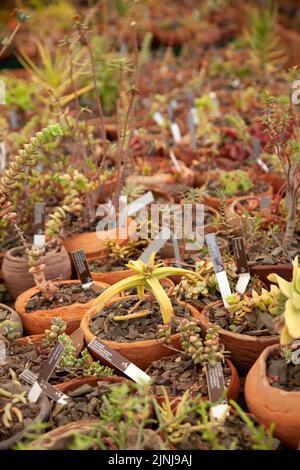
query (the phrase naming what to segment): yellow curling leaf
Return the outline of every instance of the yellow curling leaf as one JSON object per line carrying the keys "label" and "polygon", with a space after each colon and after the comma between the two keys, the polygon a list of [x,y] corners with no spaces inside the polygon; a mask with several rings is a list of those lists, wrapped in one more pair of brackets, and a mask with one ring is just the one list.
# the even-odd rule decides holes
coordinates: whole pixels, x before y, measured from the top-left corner
{"label": "yellow curling leaf", "polygon": [[295,338],[291,337],[286,326],[286,325],[282,328],[280,339],[280,343],[282,346],[286,346],[292,343],[294,339]]}
{"label": "yellow curling leaf", "polygon": [[285,305],[285,310],[284,315],[286,326],[288,330],[289,333],[293,338],[298,339],[300,338],[300,309],[297,309],[293,300],[288,300]]}

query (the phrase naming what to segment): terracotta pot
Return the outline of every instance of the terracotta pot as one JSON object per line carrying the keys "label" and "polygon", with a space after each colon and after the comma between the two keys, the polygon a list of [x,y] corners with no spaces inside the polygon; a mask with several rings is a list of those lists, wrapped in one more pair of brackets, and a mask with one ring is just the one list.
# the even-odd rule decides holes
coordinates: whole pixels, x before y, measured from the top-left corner
{"label": "terracotta pot", "polygon": [[[173,244],[171,241],[167,241],[159,251],[159,255],[160,257],[169,259],[173,257],[174,257],[174,249]],[[216,230],[213,224],[214,223],[209,223],[203,226],[203,234],[205,235],[209,233],[216,232]],[[187,250],[183,249],[183,242],[185,246],[185,243],[187,242],[179,241],[178,246],[179,244],[179,250],[181,254],[184,250],[184,252],[189,253],[198,253],[200,249]],[[217,210],[212,207],[206,206],[205,208],[207,212],[208,212],[217,218],[218,214]]]}
{"label": "terracotta pot", "polygon": [[[0,442],[0,450],[9,450],[16,444],[21,441],[23,437],[27,434],[32,425],[39,422],[46,422],[50,414],[50,403],[47,397],[42,393],[38,401],[39,407],[40,409],[38,414],[22,431],[17,433],[4,441]],[[30,389],[27,387],[23,387],[25,388]]]}
{"label": "terracotta pot", "polygon": [[[137,341],[129,343],[125,342],[121,343],[113,341],[101,340],[102,342],[121,354],[142,369],[146,369],[151,363],[161,358],[162,357],[172,355],[174,352],[167,348],[157,339]],[[95,314],[87,312],[82,319],[81,323],[81,327],[84,331],[86,344],[89,344],[95,336],[90,329],[90,322]],[[178,350],[180,346],[180,332],[171,336],[171,345]],[[116,305],[125,300],[123,299],[111,301],[108,305]],[[187,306],[187,308],[192,309],[193,307],[188,304],[184,304],[183,302],[178,302]],[[93,353],[97,358],[104,362],[102,358]],[[137,296],[127,296],[126,299],[133,298]]]}
{"label": "terracotta pot", "polygon": [[100,282],[104,282],[110,285],[114,284],[133,275],[134,275],[134,271],[133,271],[126,268],[123,270],[107,272],[92,272],[92,276],[94,281]]}
{"label": "terracotta pot", "polygon": [[[23,292],[35,285],[33,276],[28,271],[28,264],[27,259],[17,256],[25,252],[22,247],[16,247],[7,251],[3,259],[2,270],[6,288],[14,300]],[[67,252],[63,246],[62,246],[59,252],[52,252],[48,253],[43,257],[43,261],[45,264],[45,275],[48,280],[66,279],[70,279],[71,275],[71,262]]]}
{"label": "terracotta pot", "polygon": [[[9,318],[6,319],[9,320],[10,320],[18,324],[17,332],[21,334],[19,335],[22,336],[23,334],[23,326],[22,321],[18,313],[10,307],[4,304],[1,304],[0,302],[0,310],[1,308],[9,312]],[[1,320],[0,322],[0,335],[1,333]]]}
{"label": "terracotta pot", "polygon": [[266,182],[271,185],[275,194],[279,192],[283,186],[284,185],[286,184],[286,181],[284,177],[279,175],[275,173],[270,173],[262,175],[262,179]]}
{"label": "terracotta pot", "polygon": [[64,382],[60,384],[55,385],[55,388],[66,394],[76,389],[85,384],[91,385],[92,386],[96,386],[97,382],[103,381],[111,383],[120,383],[125,381],[126,382],[128,380],[123,377],[114,376],[110,377],[97,377],[94,376],[90,377],[80,377],[69,380]]}
{"label": "terracotta pot", "polygon": [[256,264],[251,266],[250,269],[250,273],[259,277],[259,279],[267,285],[270,285],[270,281],[267,278],[268,274],[275,273],[287,280],[290,281],[292,280],[292,276],[293,268],[292,264],[288,263],[286,264],[264,265]]}
{"label": "terracotta pot", "polygon": [[[204,203],[216,209],[218,209],[218,198],[214,197],[208,195],[203,197]],[[273,189],[271,185],[269,185],[267,190],[260,194],[259,193],[259,197],[261,197],[272,196],[273,192]],[[239,197],[234,196],[232,197],[227,198],[227,205],[229,206],[239,199]],[[253,196],[253,193],[249,192],[249,197]],[[243,198],[247,196],[242,196],[242,198]]]}
{"label": "terracotta pot", "polygon": [[[269,346],[279,342],[279,336],[264,336],[258,337],[236,333],[220,328],[219,333],[221,341],[225,346],[227,351],[231,352],[231,358],[235,366],[241,371],[248,371],[264,349]],[[217,308],[223,305],[223,301],[218,301],[210,304],[204,308],[199,317],[199,323],[204,334],[212,323],[208,319],[208,308]]]}
{"label": "terracotta pot", "polygon": [[4,252],[0,251],[0,280],[3,280],[2,266],[4,257],[6,252]]}
{"label": "terracotta pot", "polygon": [[300,439],[300,417],[299,413],[300,405],[300,391],[285,391],[271,386],[266,375],[266,361],[271,352],[279,348],[278,344],[267,348],[263,351],[250,370],[246,378],[245,387],[245,397],[249,408],[252,414],[262,423],[268,426],[273,422],[275,425],[275,436],[282,441],[285,446],[292,449],[297,449],[298,443]]}
{"label": "terracotta pot", "polygon": [[124,244],[132,234],[133,229],[130,225],[131,219],[128,219],[128,227],[120,229],[118,228],[104,231],[94,232],[86,232],[79,234],[73,236],[67,239],[62,242],[64,246],[68,253],[82,249],[84,250],[88,259],[105,256],[104,255],[107,250],[105,245],[105,241],[109,239],[115,239],[119,245]]}
{"label": "terracotta pot", "polygon": [[[49,310],[38,310],[34,312],[26,313],[26,305],[30,298],[39,292],[37,288],[33,288],[26,291],[17,298],[15,305],[16,311],[18,312],[22,319],[24,330],[28,335],[44,333],[45,329],[50,329],[53,318],[57,316],[61,317],[67,324],[66,334],[69,334],[76,330],[79,326],[82,318],[87,309],[92,305],[94,299],[85,304],[80,304],[78,303],[66,306],[59,307]],[[78,284],[81,282],[77,280],[72,280],[70,281],[63,281],[57,284],[59,285],[64,284]],[[104,283],[98,282],[95,284],[104,289],[108,287],[108,285]]]}
{"label": "terracotta pot", "polygon": [[[228,400],[237,400],[239,395],[240,387],[240,380],[236,369],[233,364],[230,360],[226,358],[225,360],[231,371],[231,379],[227,389],[226,395]],[[172,405],[172,407],[176,407],[181,401],[183,397],[169,397]],[[159,404],[162,405],[165,401],[164,397],[159,395],[154,395]],[[200,398],[206,400],[208,399],[207,395]],[[149,375],[149,367],[146,371]]]}

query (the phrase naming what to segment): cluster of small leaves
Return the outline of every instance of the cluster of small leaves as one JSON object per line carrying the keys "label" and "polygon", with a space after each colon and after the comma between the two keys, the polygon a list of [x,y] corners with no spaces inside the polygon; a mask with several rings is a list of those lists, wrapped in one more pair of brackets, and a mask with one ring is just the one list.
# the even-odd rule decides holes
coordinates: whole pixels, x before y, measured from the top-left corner
{"label": "cluster of small leaves", "polygon": [[233,170],[235,171],[228,172],[221,174],[219,180],[220,184],[224,186],[226,194],[230,196],[240,193],[246,193],[250,190],[252,186],[252,182],[247,172],[242,170]]}
{"label": "cluster of small leaves", "polygon": [[52,346],[58,339],[58,337],[64,333],[67,327],[67,323],[59,317],[55,317],[52,319],[52,323],[50,329],[51,330],[47,329],[45,331],[45,335],[44,342],[46,346]]}
{"label": "cluster of small leaves", "polygon": [[15,322],[11,320],[5,320],[2,322],[0,322],[0,334],[9,339],[10,340],[14,340],[21,337],[20,327],[19,323]]}
{"label": "cluster of small leaves", "polygon": [[[183,277],[180,282],[175,288],[174,293],[179,298],[196,300],[210,295],[214,295],[220,291],[218,282],[215,273],[212,262],[208,261],[200,261],[195,264],[195,276],[188,278]],[[237,278],[235,263],[231,262],[226,264],[226,270],[227,276],[230,282]]]}

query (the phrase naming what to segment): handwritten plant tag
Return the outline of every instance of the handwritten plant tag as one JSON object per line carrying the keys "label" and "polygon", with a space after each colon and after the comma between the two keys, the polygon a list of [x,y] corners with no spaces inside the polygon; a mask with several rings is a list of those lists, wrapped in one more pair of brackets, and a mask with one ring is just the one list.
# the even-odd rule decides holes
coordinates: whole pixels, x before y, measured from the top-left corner
{"label": "handwritten plant tag", "polygon": [[44,388],[46,383],[47,383],[59,361],[64,350],[63,344],[59,340],[54,347],[52,351],[42,368],[28,395],[29,401],[35,403],[38,399]]}
{"label": "handwritten plant tag", "polygon": [[45,204],[43,203],[35,203],[34,208],[34,245],[39,248],[44,248],[45,244]]}
{"label": "handwritten plant tag", "polygon": [[78,250],[71,253],[72,259],[74,263],[76,270],[78,276],[82,284],[82,287],[86,289],[90,288],[93,282],[92,276],[86,256],[84,250]]}
{"label": "handwritten plant tag", "polygon": [[248,264],[247,257],[245,249],[243,237],[237,237],[233,239],[233,243],[234,253],[237,265],[237,269],[239,276],[238,281],[236,287],[237,292],[241,294],[245,292],[247,287],[250,280],[250,274]]}
{"label": "handwritten plant tag", "polygon": [[88,348],[92,350],[95,354],[109,363],[140,385],[145,385],[151,382],[151,378],[147,374],[131,362],[126,358],[110,347],[102,342],[95,336],[94,339],[88,344]]}
{"label": "handwritten plant tag", "polygon": [[[69,398],[69,397],[62,392],[58,390],[53,386],[47,382],[46,382],[43,388],[43,392],[52,400],[53,400],[58,403],[62,404],[66,404],[68,402]],[[19,378],[20,378],[29,384],[32,385],[37,381],[37,374],[33,373],[30,369],[26,369],[20,374]]]}
{"label": "handwritten plant tag", "polygon": [[205,235],[205,237],[208,247],[213,264],[220,290],[224,306],[226,309],[227,305],[226,298],[231,295],[231,291],[229,283],[225,269],[222,260],[215,233],[210,233]]}

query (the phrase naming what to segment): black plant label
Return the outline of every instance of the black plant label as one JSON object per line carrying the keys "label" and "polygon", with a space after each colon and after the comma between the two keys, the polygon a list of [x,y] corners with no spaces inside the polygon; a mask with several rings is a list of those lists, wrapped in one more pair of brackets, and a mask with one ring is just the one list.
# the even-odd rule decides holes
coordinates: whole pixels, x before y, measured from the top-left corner
{"label": "black plant label", "polygon": [[233,238],[233,244],[235,259],[237,264],[237,268],[238,274],[248,273],[249,271],[248,263],[245,248],[243,237],[235,237],[237,238]]}
{"label": "black plant label", "polygon": [[72,258],[77,272],[77,274],[83,286],[84,285],[92,283],[92,277],[88,262],[85,254],[84,250],[79,250],[71,253]]}
{"label": "black plant label", "polygon": [[[58,390],[53,386],[47,382],[46,382],[43,387],[43,391],[48,397],[56,402],[62,403],[62,404],[66,403],[69,398],[69,397],[62,392]],[[28,369],[25,369],[20,375],[19,377],[26,382],[31,385],[33,385],[37,380],[37,374]]]}
{"label": "black plant label", "polygon": [[224,381],[224,377],[222,364],[219,362],[214,366],[206,365],[206,377],[208,389],[209,397],[211,403],[215,403],[221,400],[225,396],[224,392],[225,386]]}

